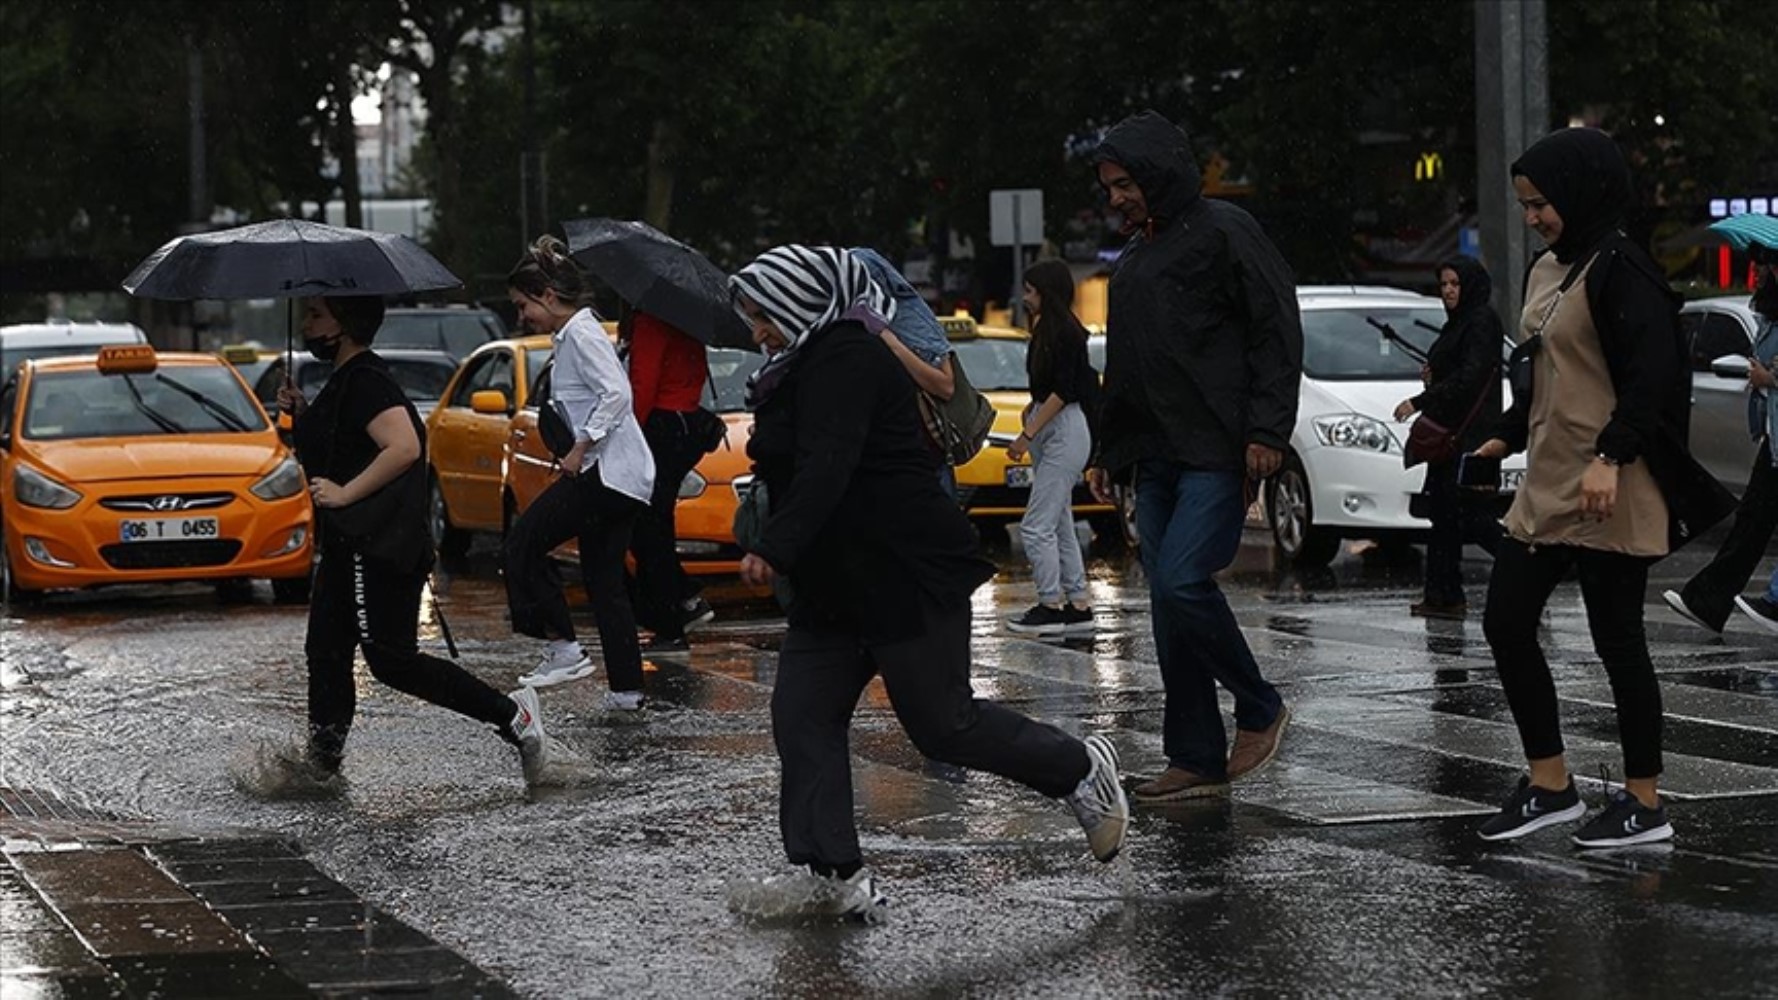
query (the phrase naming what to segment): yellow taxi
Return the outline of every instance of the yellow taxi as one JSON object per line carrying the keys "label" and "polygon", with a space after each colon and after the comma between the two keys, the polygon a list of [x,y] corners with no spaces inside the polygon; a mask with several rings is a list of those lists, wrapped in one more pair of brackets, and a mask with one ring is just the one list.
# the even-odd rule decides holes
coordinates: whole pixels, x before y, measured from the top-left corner
{"label": "yellow taxi", "polygon": [[303,600],[308,593],[313,516],[301,469],[234,368],[217,355],[157,352],[146,344],[102,348],[96,355],[32,361],[19,367],[0,390],[0,581],[13,599],[33,597],[46,590],[147,582],[269,579],[278,600]]}
{"label": "yellow taxi", "polygon": [[490,341],[473,351],[456,370],[427,420],[427,445],[431,487],[430,516],[433,536],[441,555],[454,558],[466,551],[474,532],[503,534],[518,511],[505,486],[503,452],[512,419],[529,405],[531,388],[551,355],[551,338],[546,334]]}
{"label": "yellow taxi", "polygon": [[[955,469],[960,503],[971,517],[990,521],[1022,517],[1032,485],[1029,458],[1012,463],[1006,450],[1022,428],[1022,413],[1031,401],[1025,364],[1029,333],[1013,327],[980,325],[968,316],[950,316],[939,319],[972,385],[987,397],[997,413],[985,447],[973,460]],[[1121,538],[1122,530],[1116,509],[1093,498],[1084,481],[1075,489],[1073,509],[1077,516],[1093,520],[1097,533]]]}

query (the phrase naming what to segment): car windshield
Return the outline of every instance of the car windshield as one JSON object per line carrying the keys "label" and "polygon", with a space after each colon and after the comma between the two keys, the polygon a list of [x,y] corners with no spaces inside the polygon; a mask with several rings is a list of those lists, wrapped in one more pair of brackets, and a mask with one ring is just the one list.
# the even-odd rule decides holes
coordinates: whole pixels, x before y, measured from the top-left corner
{"label": "car windshield", "polygon": [[376,343],[379,348],[409,348],[445,351],[458,359],[466,356],[481,345],[504,335],[496,319],[486,312],[462,310],[412,313],[389,312],[377,334]]}
{"label": "car windshield", "polygon": [[169,366],[149,374],[107,375],[94,371],[40,373],[32,381],[24,417],[23,436],[34,441],[185,433],[206,434],[260,431],[267,427],[265,414],[229,369],[221,367]]}
{"label": "car windshield", "polygon": [[[455,369],[443,359],[402,358],[383,355],[383,359],[387,364],[395,380],[409,399],[415,402],[433,402],[440,398]],[[315,362],[298,367],[298,386],[308,400],[314,398],[333,370],[333,365],[328,362]]]}
{"label": "car windshield", "polygon": [[983,338],[955,341],[950,345],[962,364],[971,384],[979,391],[1027,391],[1029,387],[1026,365],[1026,341],[1018,339]]}
{"label": "car windshield", "polygon": [[1310,377],[1327,380],[1419,381],[1422,360],[1385,336],[1373,323],[1385,325],[1423,354],[1431,346],[1447,317],[1442,307],[1349,307],[1305,310],[1301,317],[1304,336],[1303,372]]}
{"label": "car windshield", "polygon": [[756,351],[711,347],[707,351],[710,376],[710,387],[713,395],[712,410],[719,413],[739,412],[745,409],[744,400],[747,379],[764,363],[764,356]]}

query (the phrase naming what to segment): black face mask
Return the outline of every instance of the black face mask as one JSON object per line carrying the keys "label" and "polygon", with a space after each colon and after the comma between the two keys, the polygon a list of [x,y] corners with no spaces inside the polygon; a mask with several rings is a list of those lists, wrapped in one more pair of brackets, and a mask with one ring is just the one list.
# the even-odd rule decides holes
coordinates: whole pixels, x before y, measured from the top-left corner
{"label": "black face mask", "polygon": [[329,338],[304,339],[305,349],[315,358],[322,361],[331,362],[337,358],[340,350],[340,341],[344,334],[337,334]]}

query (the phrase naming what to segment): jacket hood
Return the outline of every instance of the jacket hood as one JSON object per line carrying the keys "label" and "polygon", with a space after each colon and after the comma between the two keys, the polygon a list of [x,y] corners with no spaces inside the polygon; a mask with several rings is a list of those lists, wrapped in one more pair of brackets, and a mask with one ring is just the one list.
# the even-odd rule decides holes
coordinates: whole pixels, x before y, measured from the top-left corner
{"label": "jacket hood", "polygon": [[1628,166],[1618,145],[1607,133],[1594,128],[1574,127],[1556,131],[1533,144],[1510,168],[1512,176],[1525,176],[1556,210],[1562,221],[1562,233],[1550,248],[1561,263],[1573,263],[1618,228],[1631,202],[1631,185]]}
{"label": "jacket hood", "polygon": [[1457,307],[1449,313],[1452,319],[1466,315],[1478,308],[1490,304],[1492,293],[1492,278],[1480,261],[1468,256],[1455,256],[1442,262],[1437,271],[1451,269],[1457,273],[1460,285],[1460,295]]}
{"label": "jacket hood", "polygon": [[1093,154],[1093,164],[1108,161],[1124,166],[1142,191],[1150,215],[1160,229],[1182,216],[1201,197],[1202,177],[1192,152],[1189,138],[1185,132],[1157,112],[1144,111],[1123,120],[1108,131]]}

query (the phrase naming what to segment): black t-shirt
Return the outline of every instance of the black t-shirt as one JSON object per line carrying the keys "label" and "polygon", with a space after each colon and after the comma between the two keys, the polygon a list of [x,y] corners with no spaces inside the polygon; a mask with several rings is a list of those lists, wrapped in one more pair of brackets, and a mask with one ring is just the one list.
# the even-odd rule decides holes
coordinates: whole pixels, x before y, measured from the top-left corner
{"label": "black t-shirt", "polygon": [[386,363],[371,350],[357,355],[333,371],[315,399],[296,422],[294,432],[298,458],[307,476],[344,484],[362,472],[377,456],[379,447],[367,431],[368,425],[375,417],[393,406],[407,410],[417,429],[421,429],[412,405],[388,371]]}

